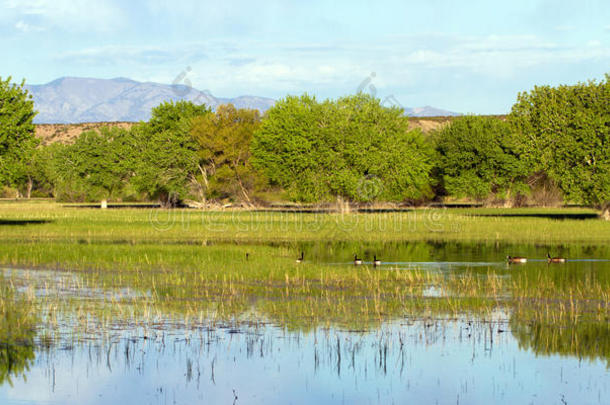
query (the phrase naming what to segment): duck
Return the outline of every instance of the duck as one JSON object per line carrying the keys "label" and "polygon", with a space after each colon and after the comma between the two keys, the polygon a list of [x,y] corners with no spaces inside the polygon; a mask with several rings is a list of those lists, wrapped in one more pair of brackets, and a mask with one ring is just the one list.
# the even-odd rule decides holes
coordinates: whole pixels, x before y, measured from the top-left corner
{"label": "duck", "polygon": [[373,266],[376,267],[381,265],[381,261],[377,259],[376,255],[374,255]]}
{"label": "duck", "polygon": [[355,254],[354,257],[354,265],[362,265],[362,259],[358,258],[357,254]]}
{"label": "duck", "polygon": [[565,263],[566,261],[566,259],[562,257],[551,257],[550,253],[547,253],[547,262],[550,263]]}
{"label": "duck", "polygon": [[304,259],[304,252],[301,252],[300,258],[299,256],[296,260],[296,263],[302,263]]}
{"label": "duck", "polygon": [[527,262],[527,258],[525,257],[513,257],[509,255],[507,258],[506,257],[508,263],[525,263]]}

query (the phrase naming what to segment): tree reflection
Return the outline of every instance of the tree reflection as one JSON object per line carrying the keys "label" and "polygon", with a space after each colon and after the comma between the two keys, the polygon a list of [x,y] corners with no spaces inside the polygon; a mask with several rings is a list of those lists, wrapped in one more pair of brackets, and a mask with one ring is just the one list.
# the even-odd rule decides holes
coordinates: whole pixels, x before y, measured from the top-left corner
{"label": "tree reflection", "polygon": [[522,322],[515,318],[511,318],[511,330],[521,349],[530,349],[538,355],[551,355],[574,356],[591,360],[605,360],[610,369],[610,324],[606,322],[594,322],[590,321],[574,322],[566,322],[560,325],[537,320]]}
{"label": "tree reflection", "polygon": [[25,376],[35,358],[34,345],[36,318],[33,314],[31,303],[21,298],[17,298],[13,289],[7,286],[0,286],[0,386],[7,382],[12,386],[13,382],[11,378]]}

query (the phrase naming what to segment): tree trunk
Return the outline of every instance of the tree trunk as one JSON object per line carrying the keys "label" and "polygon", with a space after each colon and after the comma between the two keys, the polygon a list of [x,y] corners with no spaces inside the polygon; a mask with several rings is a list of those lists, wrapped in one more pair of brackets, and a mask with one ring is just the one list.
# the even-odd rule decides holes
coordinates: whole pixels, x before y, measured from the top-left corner
{"label": "tree trunk", "polygon": [[602,207],[602,211],[600,215],[601,218],[607,221],[610,221],[610,205],[604,205],[606,206]]}
{"label": "tree trunk", "polygon": [[512,200],[510,187],[507,191],[503,206],[505,208],[513,208],[514,205]]}
{"label": "tree trunk", "polygon": [[204,208],[207,208],[207,192],[209,187],[209,183],[207,173],[205,169],[200,165],[198,163],[198,168],[201,173],[203,181],[203,185],[199,184],[198,182],[199,188],[201,201],[203,205]]}
{"label": "tree trunk", "polygon": [[164,191],[159,193],[159,202],[162,208],[174,208],[177,204],[178,200],[174,194]]}
{"label": "tree trunk", "polygon": [[26,193],[26,198],[29,199],[31,198],[31,193],[33,186],[33,181],[31,177],[32,176],[28,176],[27,188]]}

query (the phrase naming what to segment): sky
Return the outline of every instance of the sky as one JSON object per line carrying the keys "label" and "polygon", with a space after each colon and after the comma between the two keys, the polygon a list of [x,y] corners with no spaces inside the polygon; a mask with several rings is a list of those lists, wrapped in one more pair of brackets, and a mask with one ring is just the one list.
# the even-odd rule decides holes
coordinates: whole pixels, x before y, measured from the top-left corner
{"label": "sky", "polygon": [[12,76],[15,81],[26,79],[27,84],[42,84],[64,76],[104,78],[127,77],[135,80],[167,83],[182,82],[220,97],[252,95],[280,98],[288,94],[298,95],[306,92],[321,98],[336,98],[362,90],[405,107],[429,105],[463,113],[490,114],[509,112],[519,92],[530,90],[535,85],[573,84],[591,79],[601,80],[610,70],[610,4],[606,1],[465,0],[375,1],[317,1],[182,0],[178,1],[140,0],[0,0],[0,77]]}

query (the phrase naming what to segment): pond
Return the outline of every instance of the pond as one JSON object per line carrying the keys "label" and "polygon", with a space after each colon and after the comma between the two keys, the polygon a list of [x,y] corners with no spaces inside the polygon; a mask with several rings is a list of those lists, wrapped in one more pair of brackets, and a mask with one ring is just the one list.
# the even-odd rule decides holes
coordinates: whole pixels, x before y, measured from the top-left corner
{"label": "pond", "polygon": [[[343,243],[304,243],[269,246],[248,245],[238,247],[251,253],[250,262],[260,254],[305,253],[305,266],[290,264],[291,272],[311,267],[313,272],[328,268],[367,272],[423,272],[439,276],[418,290],[409,291],[409,299],[437,302],[448,299],[448,306],[411,306],[385,311],[377,322],[340,322],[331,312],[345,300],[356,300],[355,309],[360,305],[357,297],[323,295],[331,304],[321,307],[315,317],[289,318],[294,307],[282,307],[288,296],[249,296],[231,309],[230,316],[216,317],[199,310],[206,305],[201,295],[191,300],[182,296],[155,302],[155,291],[165,286],[97,285],[96,272],[6,269],[0,335],[0,404],[103,404],[126,403],[175,404],[210,403],[251,404],[363,403],[500,404],[606,404],[610,402],[610,329],[607,304],[610,281],[609,249],[604,246],[544,246],[491,244],[421,243],[375,244]],[[472,278],[497,278],[511,288],[493,295],[494,305],[480,310],[456,283]],[[547,264],[545,257],[547,252],[569,258],[566,264]],[[528,256],[528,264],[506,265],[506,255]],[[454,294],[468,303],[450,311]],[[354,253],[366,260],[364,266],[353,266]],[[384,262],[375,269],[370,263],[374,254]],[[567,298],[563,295],[581,294],[582,298]],[[337,312],[342,317],[352,307]],[[473,296],[481,295],[481,290],[473,290]],[[168,282],[160,276],[155,283]]]}
{"label": "pond", "polygon": [[127,403],[178,404],[207,403],[285,404],[330,403],[424,403],[455,404],[524,403],[547,404],[573,403],[604,404],[610,399],[607,359],[586,359],[554,353],[541,355],[514,336],[505,322],[477,323],[459,320],[441,321],[405,321],[385,325],[375,332],[359,333],[331,329],[319,329],[306,333],[291,331],[272,325],[188,329],[166,329],[143,333],[135,331],[115,331],[107,342],[94,341],[37,349],[23,377],[13,377],[12,385],[5,383],[0,388],[0,402],[4,404],[50,403],[57,404],[104,404]]}

